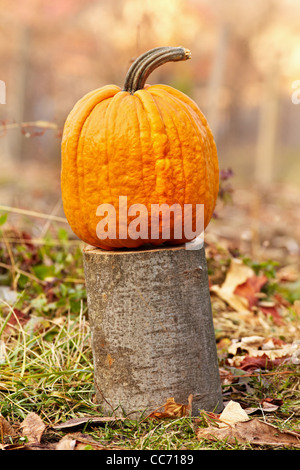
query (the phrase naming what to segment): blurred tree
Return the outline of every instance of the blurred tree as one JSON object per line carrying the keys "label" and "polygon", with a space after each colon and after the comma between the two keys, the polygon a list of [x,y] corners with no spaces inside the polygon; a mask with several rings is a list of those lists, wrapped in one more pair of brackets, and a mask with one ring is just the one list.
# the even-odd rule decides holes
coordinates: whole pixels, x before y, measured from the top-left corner
{"label": "blurred tree", "polygon": [[[0,119],[17,121],[41,119],[52,120],[61,126],[74,103],[85,93],[107,83],[115,83],[122,86],[127,69],[133,59],[143,51],[159,45],[183,45],[192,51],[192,60],[187,64],[178,64],[174,67],[165,66],[154,72],[150,79],[151,83],[163,82],[174,84],[191,95],[207,115],[215,134],[224,167],[239,165],[239,174],[249,177],[249,171],[254,168],[254,155],[265,154],[275,155],[275,151],[281,151],[280,146],[299,146],[299,134],[295,114],[295,108],[290,99],[292,82],[300,77],[300,43],[299,20],[300,4],[292,0],[253,0],[247,3],[236,0],[163,0],[109,0],[55,0],[48,2],[41,0],[14,1],[0,0],[0,65],[7,88],[7,104],[0,107]],[[10,154],[24,158],[40,158],[44,156],[59,163],[59,141],[52,142],[47,133],[39,139],[26,139],[16,131],[9,131],[0,141],[2,156],[8,154],[7,141],[10,140]],[[275,55],[278,59],[277,119],[281,119],[279,128],[286,131],[279,133],[270,130],[276,114],[270,107],[271,118],[263,118],[267,108],[259,115],[268,100],[264,98],[272,72],[272,59]],[[276,178],[276,168],[265,173]],[[262,145],[262,139],[269,139],[268,152],[266,144]],[[273,168],[276,161],[268,159]],[[243,159],[235,157],[243,152]],[[19,137],[21,148],[16,145]]]}

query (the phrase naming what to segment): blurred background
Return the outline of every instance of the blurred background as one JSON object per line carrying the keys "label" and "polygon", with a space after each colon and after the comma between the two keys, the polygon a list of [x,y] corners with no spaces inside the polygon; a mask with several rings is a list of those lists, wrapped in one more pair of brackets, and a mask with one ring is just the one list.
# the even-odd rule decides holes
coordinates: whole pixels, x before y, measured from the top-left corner
{"label": "blurred background", "polygon": [[[222,238],[227,242],[260,257],[290,255],[299,262],[300,219],[299,196],[300,174],[300,104],[293,103],[291,96],[297,92],[293,85],[300,77],[300,2],[296,0],[213,0],[54,0],[50,1],[36,0],[0,0],[0,79],[6,83],[6,104],[0,104],[0,205],[63,216],[60,192],[60,140],[65,119],[76,101],[92,89],[111,83],[122,86],[128,67],[139,54],[151,48],[164,45],[183,46],[191,50],[192,60],[183,63],[167,64],[155,71],[148,80],[149,84],[164,83],[176,87],[194,99],[209,121],[217,143],[222,180],[222,191],[215,219],[208,228],[208,236]],[[33,229],[38,235],[40,228],[37,220]]]}

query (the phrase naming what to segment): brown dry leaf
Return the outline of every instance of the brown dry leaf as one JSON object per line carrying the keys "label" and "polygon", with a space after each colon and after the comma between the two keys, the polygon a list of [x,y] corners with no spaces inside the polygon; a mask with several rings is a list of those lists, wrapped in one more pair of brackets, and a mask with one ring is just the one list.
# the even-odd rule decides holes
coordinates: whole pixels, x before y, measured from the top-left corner
{"label": "brown dry leaf", "polygon": [[52,426],[53,429],[58,430],[62,430],[70,428],[78,427],[84,425],[88,423],[94,424],[103,424],[113,422],[120,420],[124,420],[127,418],[118,417],[120,418],[110,417],[89,416],[85,416],[85,417],[78,418],[74,418],[62,423]]}
{"label": "brown dry leaf", "polygon": [[40,442],[42,435],[46,428],[46,426],[40,417],[35,413],[30,413],[24,420],[21,424],[20,427],[22,431],[22,435],[27,437],[28,441],[28,443]]}
{"label": "brown dry leaf", "polygon": [[188,416],[190,412],[192,404],[193,395],[189,395],[188,400],[188,405],[180,404],[176,403],[174,399],[174,397],[168,398],[164,406],[164,411],[162,412],[155,411],[151,413],[148,417],[149,418],[176,418],[181,417]]}
{"label": "brown dry leaf", "polygon": [[295,265],[290,265],[280,268],[276,273],[276,275],[277,279],[281,282],[295,282],[300,278],[300,274],[297,266]]}
{"label": "brown dry leaf", "polygon": [[4,333],[13,335],[17,333],[20,327],[26,325],[30,318],[30,315],[27,313],[25,313],[20,310],[14,307],[13,312],[4,330]]}
{"label": "brown dry leaf", "polygon": [[243,443],[249,443],[255,445],[261,445],[284,446],[300,448],[300,433],[297,433],[289,431],[281,431],[275,426],[264,422],[256,418],[255,418],[246,422],[240,422],[224,428],[218,428],[214,426],[210,426],[206,428],[198,428],[197,433],[197,437],[200,441],[201,439],[218,440],[225,440],[229,443],[235,444],[236,442]]}
{"label": "brown dry leaf", "polygon": [[90,435],[78,433],[74,433],[68,434],[61,439],[55,446],[55,450],[86,450],[87,445],[94,450],[125,450],[125,448],[120,447],[112,445],[107,445],[105,446],[94,440]]}
{"label": "brown dry leaf", "polygon": [[[233,357],[228,359],[228,363],[232,366],[248,370],[259,368],[273,367],[278,365],[287,360],[293,363],[300,363],[300,342],[297,340],[291,343],[286,343],[283,341],[276,338],[266,338],[259,336],[242,337],[240,341],[233,340],[227,351]],[[240,355],[244,353],[247,355]]]}
{"label": "brown dry leaf", "polygon": [[285,321],[284,320],[280,314],[277,307],[275,305],[273,306],[268,306],[260,304],[259,307],[259,308],[265,316],[270,317],[272,317],[274,323],[279,326],[285,325]]}
{"label": "brown dry leaf", "polygon": [[268,357],[265,353],[259,357],[251,357],[247,355],[243,358],[239,365],[239,369],[246,371],[252,371],[258,369],[271,369],[277,367],[285,361],[286,357],[287,356],[285,356],[271,360]]}
{"label": "brown dry leaf", "polygon": [[254,335],[247,337],[242,337],[239,341],[233,340],[231,344],[228,348],[228,354],[236,355],[238,351],[248,353],[249,356],[256,357],[262,356],[266,355],[270,360],[274,360],[281,357],[291,356],[300,352],[300,344],[297,340],[290,343],[286,343],[280,339],[274,338],[266,338],[259,336]]}
{"label": "brown dry leaf", "polygon": [[242,337],[239,341],[235,340],[234,339],[228,348],[228,354],[236,355],[238,351],[242,351],[246,352],[251,355],[253,351],[255,352],[261,348],[264,342],[264,337],[256,335],[251,335],[253,336]]}
{"label": "brown dry leaf", "polygon": [[76,445],[76,440],[75,438],[67,436],[65,436],[60,440],[56,446],[55,450],[74,450]]}
{"label": "brown dry leaf", "polygon": [[273,412],[277,410],[283,403],[283,400],[270,398],[266,398],[261,401],[261,406],[263,411],[269,412]]}
{"label": "brown dry leaf", "polygon": [[234,294],[243,297],[248,300],[248,305],[249,309],[250,309],[257,304],[259,299],[257,294],[259,293],[268,280],[268,279],[265,275],[259,276],[253,276],[248,278],[244,283],[237,285],[234,291]]}
{"label": "brown dry leaf", "polygon": [[283,402],[284,401],[280,400],[267,399],[269,398],[262,400],[260,404],[260,407],[256,407],[246,408],[245,411],[246,411],[248,415],[254,413],[258,411],[265,412],[273,412],[277,411],[280,406],[281,406]]}
{"label": "brown dry leaf", "polygon": [[0,414],[0,434],[1,440],[2,440],[4,436],[13,435],[14,433],[14,431],[12,427],[6,419]]}
{"label": "brown dry leaf", "polygon": [[[37,441],[34,443],[25,443],[22,448],[22,449],[27,450],[55,450],[56,448],[56,444],[47,442],[43,443],[38,443]],[[12,450],[10,448],[10,447],[8,449]]]}
{"label": "brown dry leaf", "polygon": [[229,385],[235,382],[236,380],[237,379],[233,376],[232,372],[228,371],[227,370],[223,368],[219,368],[219,373],[222,385]]}
{"label": "brown dry leaf", "polygon": [[211,286],[211,291],[216,294],[236,311],[245,311],[249,310],[249,307],[247,299],[236,294],[235,291],[240,284],[246,283],[247,279],[252,278],[255,274],[253,270],[249,267],[244,264],[240,259],[232,258],[230,266],[227,272],[226,278],[224,282],[221,286],[215,285]]}
{"label": "brown dry leaf", "polygon": [[94,440],[91,436],[84,434],[79,433],[75,433],[73,436],[76,441],[75,450],[85,450],[86,446],[90,446],[91,447],[95,450],[102,450],[106,448],[107,448],[98,442]]}
{"label": "brown dry leaf", "polygon": [[295,300],[292,306],[297,316],[300,318],[300,300]]}

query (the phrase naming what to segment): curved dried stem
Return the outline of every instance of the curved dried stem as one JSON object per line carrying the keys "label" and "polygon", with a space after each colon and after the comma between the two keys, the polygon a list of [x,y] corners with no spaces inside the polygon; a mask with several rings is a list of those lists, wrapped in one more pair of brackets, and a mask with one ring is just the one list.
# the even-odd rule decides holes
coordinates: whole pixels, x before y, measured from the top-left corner
{"label": "curved dried stem", "polygon": [[137,58],[128,71],[126,76],[123,90],[131,93],[132,94],[136,91],[144,88],[148,76],[157,68],[165,63],[173,61],[182,61],[191,58],[191,54],[189,50],[182,47],[158,47],[160,48],[155,48],[143,54]]}

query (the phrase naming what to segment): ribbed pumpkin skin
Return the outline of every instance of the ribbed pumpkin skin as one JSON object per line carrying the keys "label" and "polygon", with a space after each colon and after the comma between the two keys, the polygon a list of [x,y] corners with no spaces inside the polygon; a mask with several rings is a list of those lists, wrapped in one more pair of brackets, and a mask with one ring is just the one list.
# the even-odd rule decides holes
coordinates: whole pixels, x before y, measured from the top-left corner
{"label": "ribbed pumpkin skin", "polygon": [[[100,218],[95,214],[99,204],[110,203],[118,210],[119,196],[127,196],[127,205],[144,204],[150,212],[150,205],[166,203],[170,206],[175,203],[180,203],[183,211],[184,204],[204,204],[204,228],[208,225],[215,207],[219,186],[219,172],[216,145],[205,118],[197,106],[190,98],[179,91],[167,85],[159,85],[147,86],[131,94],[112,84],[89,93],[79,100],[70,113],[65,124],[62,140],[62,169],[61,178],[62,196],[65,214],[72,229],[79,238],[88,244],[106,249],[125,247],[137,247],[147,243],[160,244],[166,240],[161,238],[157,239],[125,239],[101,240],[97,237],[96,228]],[[175,239],[171,236],[169,241],[175,244],[184,243],[186,239]]]}

